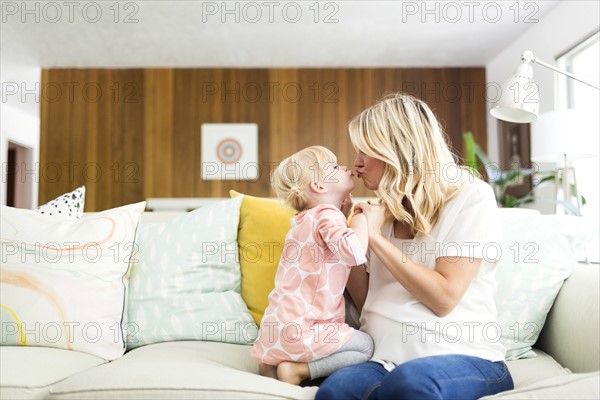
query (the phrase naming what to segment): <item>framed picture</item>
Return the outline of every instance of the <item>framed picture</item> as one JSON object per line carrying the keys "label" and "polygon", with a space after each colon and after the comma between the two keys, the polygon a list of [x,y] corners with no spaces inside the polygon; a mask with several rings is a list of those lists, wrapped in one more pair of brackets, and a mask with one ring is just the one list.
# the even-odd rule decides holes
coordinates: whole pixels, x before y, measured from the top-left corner
{"label": "framed picture", "polygon": [[[529,124],[512,123],[503,121],[499,121],[499,127],[501,146],[501,167],[503,171],[517,171],[523,169],[529,169],[533,167],[531,160],[530,128]],[[516,197],[521,197],[527,194],[532,188],[532,181],[531,177],[522,177],[516,183],[508,186],[507,193]]]}
{"label": "framed picture", "polygon": [[203,123],[201,129],[201,172],[202,180],[257,180],[259,175],[258,156],[258,126],[254,123]]}

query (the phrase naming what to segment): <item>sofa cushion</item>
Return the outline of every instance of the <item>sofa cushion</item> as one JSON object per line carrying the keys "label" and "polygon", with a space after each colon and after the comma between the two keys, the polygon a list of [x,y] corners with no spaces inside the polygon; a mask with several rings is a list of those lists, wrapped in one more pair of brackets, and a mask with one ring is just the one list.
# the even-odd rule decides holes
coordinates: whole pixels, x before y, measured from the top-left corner
{"label": "sofa cushion", "polygon": [[[243,195],[243,199],[240,212],[240,219],[238,236],[242,282],[242,297],[247,305],[257,325],[259,325],[268,303],[268,295],[274,287],[274,279],[283,248],[284,239],[291,226],[291,219],[294,213],[292,209],[284,207],[279,201]],[[241,196],[233,190],[229,192],[232,197]]]}
{"label": "sofa cushion", "polygon": [[557,400],[572,399],[585,399],[596,400],[600,398],[600,372],[591,373],[571,374],[554,377],[541,381],[529,386],[509,391],[503,392],[493,396],[489,396],[482,398],[487,400],[496,399],[512,399],[516,400],[535,399],[546,400],[553,399]]}
{"label": "sofa cushion", "polygon": [[82,186],[70,192],[62,195],[38,207],[36,211],[42,214],[53,216],[61,216],[79,219],[83,216],[85,200],[85,186]]}
{"label": "sofa cushion", "polygon": [[50,399],[105,399],[109,398],[150,399],[184,398],[237,399],[267,399],[271,398],[312,399],[316,392],[316,387],[303,388],[258,375],[257,363],[250,355],[251,346],[212,342],[190,341],[160,343],[144,346],[128,352],[124,356],[108,365],[103,365],[70,377],[52,387]]}
{"label": "sofa cushion", "polygon": [[89,215],[81,219],[47,217],[31,210],[23,210],[2,206],[2,264],[0,268],[0,314],[2,322],[2,345],[35,346],[59,348],[85,352],[110,360],[120,357],[125,351],[124,327],[126,320],[126,306],[127,276],[130,258],[134,248],[135,233],[145,201]]}
{"label": "sofa cushion", "polygon": [[533,357],[531,349],[536,342],[545,322],[548,313],[565,279],[569,277],[573,267],[577,264],[578,247],[583,246],[595,228],[582,218],[564,215],[542,215],[533,210],[515,209],[500,209],[503,231],[502,256],[497,265],[497,279],[498,285],[496,297],[498,312],[498,319],[502,333],[501,341],[507,349],[506,360]]}
{"label": "sofa cushion", "polygon": [[549,355],[538,349],[533,349],[534,357],[527,358],[509,361],[506,362],[509,370],[511,373],[515,387],[524,387],[545,379],[552,377],[570,374],[569,370],[564,368],[559,364]]}
{"label": "sofa cushion", "polygon": [[0,348],[0,380],[1,384],[0,399],[15,399],[24,398],[33,399],[44,398],[49,392],[49,386],[75,374],[106,362],[101,358],[81,352],[39,347],[23,347],[5,346]]}
{"label": "sofa cushion", "polygon": [[174,219],[156,224],[144,224],[140,227],[136,240],[138,251],[131,271],[129,301],[129,334],[127,338],[128,349],[152,343],[177,340],[205,340],[235,343],[252,343],[256,338],[258,329],[240,295],[240,268],[238,258],[237,235],[241,197],[218,202],[182,215]]}

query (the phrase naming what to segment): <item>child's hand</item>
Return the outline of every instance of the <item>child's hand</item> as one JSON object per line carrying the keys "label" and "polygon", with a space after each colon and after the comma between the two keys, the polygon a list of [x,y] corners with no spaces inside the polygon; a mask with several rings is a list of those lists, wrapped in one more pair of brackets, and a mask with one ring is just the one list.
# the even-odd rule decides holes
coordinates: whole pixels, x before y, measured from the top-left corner
{"label": "child's hand", "polygon": [[343,201],[341,205],[340,209],[345,216],[347,218],[348,218],[352,210],[353,206],[352,196],[350,193]]}

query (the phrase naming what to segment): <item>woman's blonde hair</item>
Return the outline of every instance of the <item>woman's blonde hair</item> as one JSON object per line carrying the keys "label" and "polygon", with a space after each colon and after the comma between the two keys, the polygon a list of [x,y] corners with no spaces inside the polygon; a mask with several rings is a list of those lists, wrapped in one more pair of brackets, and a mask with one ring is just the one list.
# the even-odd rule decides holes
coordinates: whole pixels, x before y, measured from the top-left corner
{"label": "woman's blonde hair", "polygon": [[324,179],[323,172],[325,165],[338,162],[335,154],[325,147],[319,146],[311,146],[300,151],[283,160],[273,172],[271,176],[271,184],[278,198],[286,204],[297,211],[301,211],[305,209],[307,200],[305,190],[310,183],[314,181],[320,182]]}
{"label": "woman's blonde hair", "polygon": [[356,150],[385,163],[385,169],[381,180],[375,193],[388,208],[396,220],[405,221],[411,226],[414,234],[428,234],[437,221],[443,206],[457,194],[458,190],[471,175],[467,168],[458,165],[446,141],[446,137],[435,116],[431,110],[424,102],[409,95],[398,93],[389,96],[356,116],[349,124],[349,135],[352,143]]}

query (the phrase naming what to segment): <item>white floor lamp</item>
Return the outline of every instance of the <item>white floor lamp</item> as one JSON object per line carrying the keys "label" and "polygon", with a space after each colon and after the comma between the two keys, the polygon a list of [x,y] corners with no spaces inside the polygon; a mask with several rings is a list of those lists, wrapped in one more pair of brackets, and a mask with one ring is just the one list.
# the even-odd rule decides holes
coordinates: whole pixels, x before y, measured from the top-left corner
{"label": "white floor lamp", "polygon": [[[530,123],[538,120],[539,114],[539,106],[538,87],[533,78],[533,63],[538,64],[550,69],[591,87],[600,90],[600,88],[581,79],[568,72],[564,71],[538,59],[531,51],[525,51],[521,58],[521,63],[511,77],[506,80],[501,87],[501,95],[499,99],[490,110],[491,115],[498,119],[515,123]],[[582,157],[566,147],[566,142],[558,140],[558,147],[554,146],[552,150],[548,149],[545,155],[560,153],[562,168],[562,183],[563,199],[571,205],[571,186],[573,173],[571,163],[574,159]],[[552,143],[559,138],[564,138],[567,127],[564,123],[565,119],[557,123],[556,118],[562,117],[556,113],[551,121],[541,122],[532,125],[532,130],[537,125],[547,132],[554,132],[558,134],[548,136],[543,139],[547,143]],[[574,206],[579,212],[579,198]],[[535,144],[532,142],[532,149],[534,149]],[[532,141],[536,139],[532,134]]]}
{"label": "white floor lamp", "polygon": [[534,56],[532,52],[528,50],[523,53],[521,59],[521,63],[513,75],[506,80],[501,87],[501,95],[499,99],[490,110],[491,115],[498,119],[510,122],[521,123],[529,123],[538,119],[539,107],[538,87],[533,78],[533,71],[532,64],[536,63],[596,89],[600,91],[600,88],[582,80],[569,73],[540,60]]}

